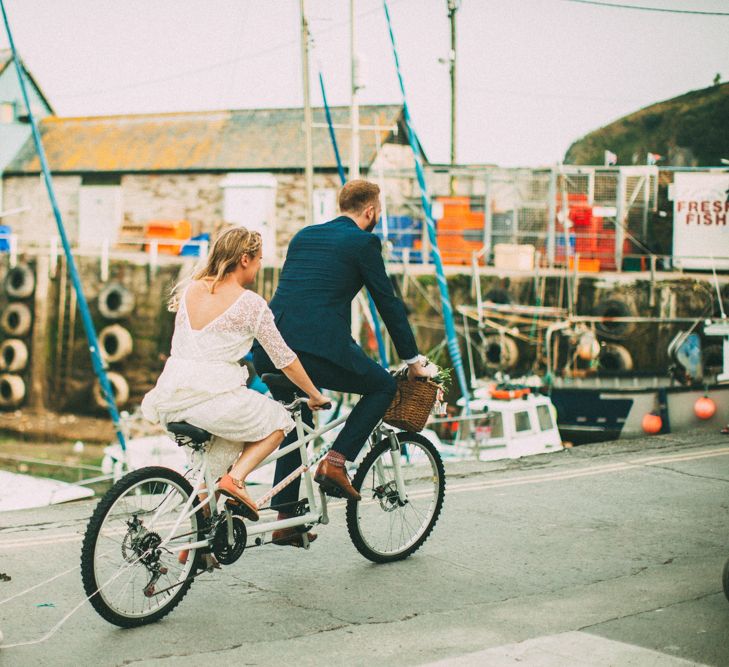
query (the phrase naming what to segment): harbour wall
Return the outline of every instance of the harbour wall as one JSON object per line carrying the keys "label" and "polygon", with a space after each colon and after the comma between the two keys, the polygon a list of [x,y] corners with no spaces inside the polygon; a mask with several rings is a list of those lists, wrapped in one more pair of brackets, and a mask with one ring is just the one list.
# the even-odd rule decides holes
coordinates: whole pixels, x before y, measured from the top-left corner
{"label": "harbour wall", "polygon": [[[0,369],[0,392],[9,392],[3,382],[19,385],[7,376],[18,377],[24,389],[21,400],[0,396],[0,410],[8,412],[19,409],[43,410],[81,414],[104,414],[94,395],[95,377],[75,295],[62,256],[20,255],[14,269],[5,258],[0,264],[0,346],[9,347],[8,341],[19,340],[28,354],[22,367]],[[153,385],[169,353],[175,315],[166,308],[171,286],[193,270],[195,259],[161,255],[154,266],[144,253],[129,253],[104,262],[97,256],[78,256],[76,261],[97,333],[101,334],[113,327],[114,357],[108,364],[110,371],[121,377],[129,392],[122,407],[132,410]],[[505,274],[484,273],[478,277],[482,297],[519,304],[564,308],[569,300],[568,290],[572,290],[573,313],[583,315],[599,314],[608,300],[624,303],[628,312],[641,316],[701,318],[716,316],[719,312],[715,286],[709,275],[669,274],[650,277],[622,273],[581,275],[577,281],[566,275]],[[395,268],[391,275],[408,308],[420,350],[436,358],[442,365],[451,366],[445,347],[438,289],[433,274],[405,275]],[[623,333],[597,334],[602,343],[618,343],[630,351],[636,371],[665,375],[669,364],[667,347],[676,332],[692,325],[660,323],[635,324]],[[519,351],[519,362],[513,373],[543,372],[543,341],[537,328],[522,320],[513,326],[532,341],[514,337]],[[453,307],[474,305],[477,288],[472,274],[450,273],[448,281]],[[484,356],[484,338],[494,332],[486,328],[479,331],[474,321],[469,326],[475,377],[493,373]],[[268,266],[261,271],[254,289],[269,300],[275,290],[279,270]],[[8,312],[15,313],[28,310],[31,320],[27,331],[7,330]],[[32,274],[32,291],[26,295],[11,283],[25,280],[18,271]],[[374,338],[364,323],[360,343],[374,355]],[[729,304],[729,277],[722,275],[718,280],[725,299],[725,310]],[[467,359],[463,319],[456,315],[463,355]],[[721,341],[706,339],[704,346],[716,346]],[[119,302],[131,298],[133,305]]]}

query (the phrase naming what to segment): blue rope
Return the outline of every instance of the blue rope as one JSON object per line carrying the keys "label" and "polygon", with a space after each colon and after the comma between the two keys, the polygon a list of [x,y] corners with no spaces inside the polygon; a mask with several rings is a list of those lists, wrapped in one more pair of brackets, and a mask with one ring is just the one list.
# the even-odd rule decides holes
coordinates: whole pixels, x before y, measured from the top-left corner
{"label": "blue rope", "polygon": [[[337,167],[342,186],[346,183],[345,173],[341,159],[335,132],[332,121],[331,115],[326,96],[322,73],[318,72],[326,118],[330,136],[337,163]],[[387,351],[380,327],[378,315],[374,301],[368,290],[367,292],[369,308],[373,321],[373,327],[378,347],[378,351],[380,358],[380,363],[385,369],[389,368],[387,357]]]}
{"label": "blue rope", "polygon": [[36,120],[30,105],[23,71],[14,43],[3,0],[0,0],[0,8],[14,61],[23,98],[31,125],[32,133],[39,159],[46,187],[66,258],[70,277],[76,293],[91,356],[93,369],[97,376],[122,450],[126,452],[126,445],[120,422],[120,418],[111,387],[99,351],[96,333],[65,229],[55,195],[51,176]]}
{"label": "blue rope", "polygon": [[416,172],[421,194],[421,200],[427,223],[428,234],[431,246],[431,254],[436,270],[436,276],[441,298],[447,345],[465,403],[466,413],[469,414],[469,400],[470,392],[467,384],[460,350],[454,324],[452,307],[439,249],[437,243],[437,238],[430,200],[426,185],[418,139],[412,124],[407,101],[387,0],[383,0],[383,4],[388,26],[398,80],[403,100],[403,112],[408,134],[408,139],[414,155]]}
{"label": "blue rope", "polygon": [[323,101],[327,123],[332,144],[337,164],[337,168],[342,186],[346,183],[346,177],[339,151],[331,116],[330,109],[327,100],[322,74],[319,71],[319,78]]}

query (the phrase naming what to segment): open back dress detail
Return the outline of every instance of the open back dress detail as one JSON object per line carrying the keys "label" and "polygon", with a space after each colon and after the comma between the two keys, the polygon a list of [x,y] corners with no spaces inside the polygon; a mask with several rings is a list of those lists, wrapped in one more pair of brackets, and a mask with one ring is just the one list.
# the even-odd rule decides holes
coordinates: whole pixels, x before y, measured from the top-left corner
{"label": "open back dress detail", "polygon": [[283,406],[270,398],[246,387],[248,371],[238,363],[251,349],[254,339],[259,341],[277,368],[288,367],[297,357],[286,344],[275,326],[273,315],[265,300],[254,292],[247,290],[226,310],[200,330],[192,329],[186,305],[187,290],[184,291],[176,317],[170,355],[154,388],[144,396],[141,407],[144,417],[165,427],[169,422],[184,421],[209,431],[216,436],[208,451],[210,465],[215,473],[222,474],[234,461],[245,442],[255,442],[278,430],[288,433],[295,424]]}

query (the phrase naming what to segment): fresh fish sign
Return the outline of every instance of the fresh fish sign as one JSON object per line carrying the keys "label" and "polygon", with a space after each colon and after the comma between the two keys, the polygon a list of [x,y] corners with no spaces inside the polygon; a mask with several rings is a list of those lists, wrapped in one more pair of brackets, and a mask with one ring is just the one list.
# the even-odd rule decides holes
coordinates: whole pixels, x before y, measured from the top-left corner
{"label": "fresh fish sign", "polygon": [[680,268],[709,270],[713,267],[717,269],[729,269],[729,173],[676,173],[673,188],[674,212],[673,246],[674,264]]}

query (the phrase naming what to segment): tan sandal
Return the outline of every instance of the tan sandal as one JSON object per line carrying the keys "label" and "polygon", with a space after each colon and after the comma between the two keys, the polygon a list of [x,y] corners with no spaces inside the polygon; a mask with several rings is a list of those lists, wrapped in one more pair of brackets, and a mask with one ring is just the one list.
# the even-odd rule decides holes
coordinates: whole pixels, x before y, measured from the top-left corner
{"label": "tan sandal", "polygon": [[229,497],[239,502],[244,513],[251,521],[258,521],[259,515],[257,505],[247,492],[245,483],[232,477],[228,473],[218,480],[217,486],[219,491]]}

